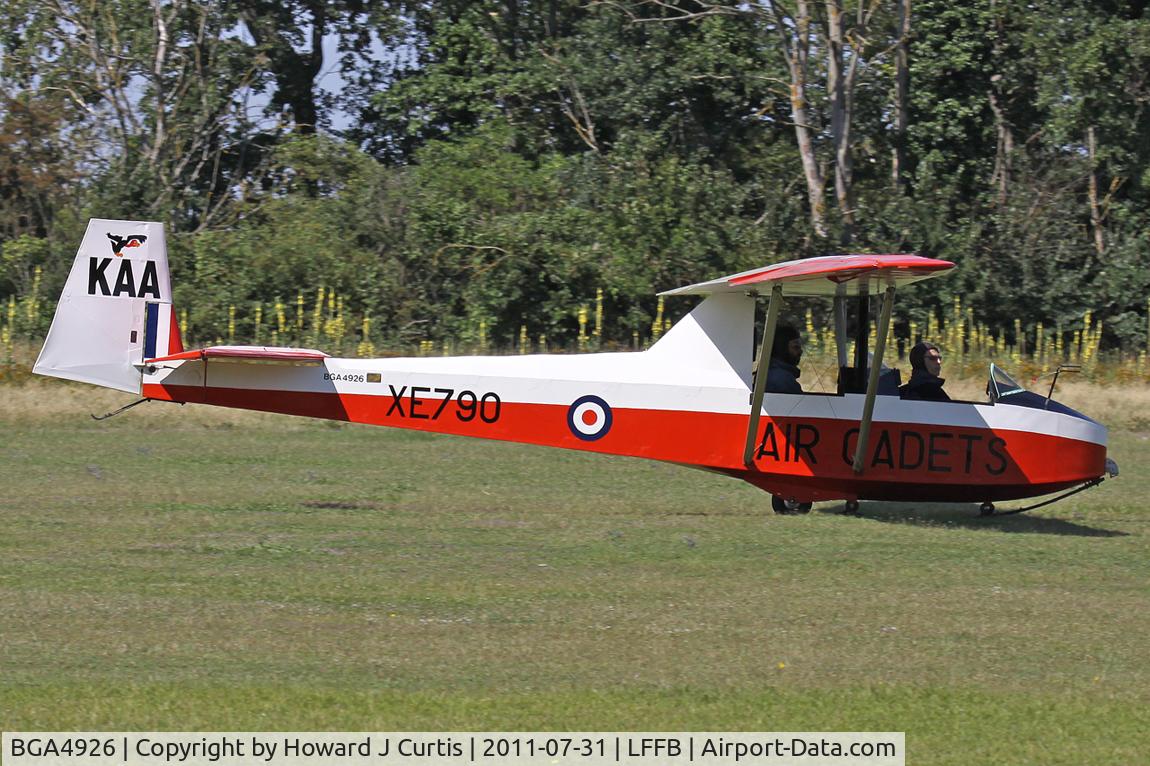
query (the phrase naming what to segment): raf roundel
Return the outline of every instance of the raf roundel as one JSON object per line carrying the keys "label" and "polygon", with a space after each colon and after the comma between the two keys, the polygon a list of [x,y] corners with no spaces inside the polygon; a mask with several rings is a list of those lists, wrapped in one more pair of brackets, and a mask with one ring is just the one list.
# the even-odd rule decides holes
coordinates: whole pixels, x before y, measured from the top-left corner
{"label": "raf roundel", "polygon": [[576,400],[569,408],[567,418],[569,427],[573,435],[584,441],[595,441],[607,435],[612,425],[613,417],[611,408],[603,398],[592,395],[586,395]]}

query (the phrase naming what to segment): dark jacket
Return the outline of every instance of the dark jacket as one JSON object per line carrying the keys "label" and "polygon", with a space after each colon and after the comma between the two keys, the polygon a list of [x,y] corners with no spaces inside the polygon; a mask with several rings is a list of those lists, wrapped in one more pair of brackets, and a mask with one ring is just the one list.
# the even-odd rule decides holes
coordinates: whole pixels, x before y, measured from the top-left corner
{"label": "dark jacket", "polygon": [[923,370],[915,370],[908,382],[899,388],[901,399],[932,401],[952,401],[943,389],[944,379],[934,376]]}
{"label": "dark jacket", "polygon": [[770,360],[765,388],[765,392],[776,393],[800,394],[804,391],[798,381],[800,374],[800,369],[796,366],[773,356]]}

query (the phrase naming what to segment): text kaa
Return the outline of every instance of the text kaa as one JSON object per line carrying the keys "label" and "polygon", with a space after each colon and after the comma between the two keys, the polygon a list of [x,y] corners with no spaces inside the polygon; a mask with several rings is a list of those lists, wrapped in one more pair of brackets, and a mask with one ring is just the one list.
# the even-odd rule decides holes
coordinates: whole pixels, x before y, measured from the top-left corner
{"label": "text kaa", "polygon": [[118,265],[118,272],[113,276],[109,268],[115,259],[90,257],[88,275],[88,295],[123,296],[136,298],[150,297],[160,301],[161,297],[159,288],[156,263],[150,260],[138,261],[124,259],[115,261]]}

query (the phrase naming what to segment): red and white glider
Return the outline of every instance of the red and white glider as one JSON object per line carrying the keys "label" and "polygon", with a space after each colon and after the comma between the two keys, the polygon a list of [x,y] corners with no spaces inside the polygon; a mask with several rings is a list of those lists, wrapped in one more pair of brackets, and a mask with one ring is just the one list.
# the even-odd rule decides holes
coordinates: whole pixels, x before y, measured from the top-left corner
{"label": "red and white glider", "polygon": [[[226,346],[184,351],[174,317],[163,224],[93,219],[81,245],[34,372],[132,392],[147,399],[208,404],[655,459],[729,474],[795,504],[844,498],[855,509],[859,499],[984,502],[1042,495],[1099,481],[1108,470],[1106,427],[1049,399],[1022,390],[999,371],[988,403],[903,401],[884,379],[883,357],[896,290],[947,272],[953,263],[908,255],[843,255],[786,262],[669,291],[665,295],[698,295],[704,300],[644,352],[486,357],[343,359],[310,349]],[[841,370],[838,394],[777,394],[764,391],[765,377],[753,374],[756,296],[770,296],[759,359],[769,350],[782,303],[789,296],[825,296],[834,300]],[[873,357],[867,354],[870,299],[882,297]],[[847,360],[847,314],[858,310],[855,364]],[[134,236],[137,245],[114,254],[110,242]]]}

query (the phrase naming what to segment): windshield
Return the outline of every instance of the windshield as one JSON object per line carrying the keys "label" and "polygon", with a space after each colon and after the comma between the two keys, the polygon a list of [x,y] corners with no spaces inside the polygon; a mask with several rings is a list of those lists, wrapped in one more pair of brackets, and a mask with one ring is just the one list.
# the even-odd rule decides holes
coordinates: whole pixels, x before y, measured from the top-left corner
{"label": "windshield", "polygon": [[1060,413],[1093,422],[1089,417],[1048,397],[1028,391],[1019,384],[1006,372],[992,363],[990,369],[987,391],[991,404],[1011,405]]}
{"label": "windshield", "polygon": [[1025,389],[1003,370],[993,363],[990,366],[990,372],[987,390],[992,404],[1005,397],[1025,391]]}

